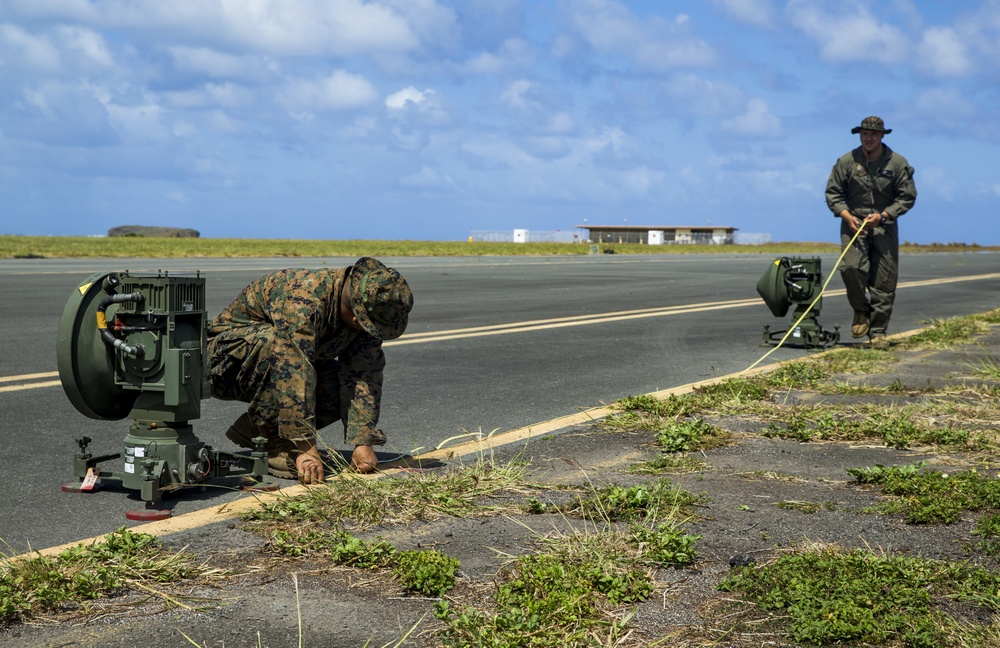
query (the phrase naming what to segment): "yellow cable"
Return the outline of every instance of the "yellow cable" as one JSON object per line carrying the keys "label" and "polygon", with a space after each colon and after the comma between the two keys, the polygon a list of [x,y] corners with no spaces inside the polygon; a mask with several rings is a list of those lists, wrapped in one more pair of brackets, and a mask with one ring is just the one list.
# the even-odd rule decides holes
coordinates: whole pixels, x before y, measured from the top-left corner
{"label": "yellow cable", "polygon": [[854,243],[858,236],[866,229],[863,227],[859,227],[850,241],[843,249],[842,253],[829,273],[828,277],[822,286],[820,292],[798,319],[793,324],[777,344],[754,363],[746,369],[739,373],[742,374],[751,370],[759,364],[782,345],[821,298],[833,276],[835,271],[839,266],[843,259],[847,251]]}

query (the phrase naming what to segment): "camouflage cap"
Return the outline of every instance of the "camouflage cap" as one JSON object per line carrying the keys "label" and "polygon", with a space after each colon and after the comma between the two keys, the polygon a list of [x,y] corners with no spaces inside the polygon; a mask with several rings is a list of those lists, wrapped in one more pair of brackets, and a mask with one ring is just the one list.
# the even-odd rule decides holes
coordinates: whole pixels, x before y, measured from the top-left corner
{"label": "camouflage cap", "polygon": [[380,340],[389,340],[397,338],[403,334],[408,322],[408,315],[412,307],[413,301],[412,293],[405,279],[394,269],[388,268],[376,259],[369,257],[363,257],[356,262],[351,270],[350,302],[351,308],[360,325],[367,333]]}
{"label": "camouflage cap", "polygon": [[857,134],[862,130],[867,130],[879,132],[886,134],[892,133],[892,129],[885,129],[883,120],[879,117],[875,116],[870,116],[863,119],[860,125],[853,128],[851,132],[853,134]]}

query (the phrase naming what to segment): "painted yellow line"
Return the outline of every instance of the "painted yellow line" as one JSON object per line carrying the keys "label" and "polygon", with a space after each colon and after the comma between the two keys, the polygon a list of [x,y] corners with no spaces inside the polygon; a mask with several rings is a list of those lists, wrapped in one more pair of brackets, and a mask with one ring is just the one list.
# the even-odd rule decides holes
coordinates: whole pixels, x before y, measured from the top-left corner
{"label": "painted yellow line", "polygon": [[[747,307],[761,304],[761,299],[743,299],[642,309],[516,322],[465,328],[407,334],[397,340],[385,342],[383,347],[428,343],[467,338],[536,331],[647,318]],[[979,281],[1000,278],[1000,272],[970,276],[901,282],[896,289]],[[16,376],[0,377],[0,382],[26,381],[38,378],[58,376],[58,372],[49,372]],[[58,385],[59,381],[0,387],[0,393]],[[846,293],[843,289],[824,292],[824,297],[840,296]]]}
{"label": "painted yellow line", "polygon": [[45,378],[53,378],[59,375],[57,371],[52,372],[37,373],[31,374],[26,374],[14,376],[0,377],[0,382],[23,381]]}
{"label": "painted yellow line", "polygon": [[606,313],[593,315],[514,323],[509,324],[417,334],[385,343],[384,346],[415,344],[456,339],[506,334],[595,324],[628,320],[734,308],[760,304],[759,299],[749,299],[726,302],[719,302],[633,311],[625,311],[618,313]]}
{"label": "painted yellow line", "polygon": [[36,383],[32,383],[17,385],[11,385],[0,387],[0,393],[19,391],[23,391],[33,389],[51,387],[61,385],[61,381],[57,380],[53,381],[48,381]]}
{"label": "painted yellow line", "polygon": [[[446,446],[412,457],[407,463],[415,464],[481,455],[501,446],[528,441],[533,438],[602,419],[615,410],[610,405],[588,409],[572,414],[452,446]],[[156,536],[165,536],[228,520],[280,497],[289,497],[303,494],[311,487],[297,484],[274,492],[255,493],[221,505],[203,509],[161,520],[131,527],[131,531],[144,533]],[[653,397],[661,398],[688,393],[700,387],[720,382],[738,374],[732,374],[651,393]],[[23,557],[34,555],[56,555],[64,550],[80,544],[92,544],[103,539],[101,535],[31,552]],[[371,475],[358,475],[352,474],[332,477],[327,481],[334,482],[338,479],[375,479],[397,474],[403,470],[390,468]],[[755,369],[750,374],[762,373],[779,367],[783,362]],[[98,494],[89,494],[82,497],[101,496]]]}
{"label": "painted yellow line", "polygon": [[[409,458],[410,465],[424,462],[453,460],[459,458],[484,454],[497,447],[521,442],[526,443],[532,438],[600,420],[615,411],[611,405],[584,409],[579,412],[520,428],[451,446],[439,447],[432,451]],[[312,487],[297,484],[271,493],[255,493],[218,506],[202,509],[163,520],[135,526],[130,530],[157,536],[164,536],[228,520],[278,497],[289,497],[302,494]],[[775,370],[783,365],[797,360],[792,359],[647,394],[658,399],[689,393],[701,387],[717,384],[731,378],[750,376]],[[103,539],[101,535],[35,551],[20,556],[55,555],[79,544],[92,544]],[[330,477],[330,482],[343,478],[374,479],[397,474],[402,470],[390,468],[371,475],[349,475]],[[903,339],[927,330],[923,328],[888,336],[889,339]],[[836,348],[820,351],[816,355],[835,352]]]}

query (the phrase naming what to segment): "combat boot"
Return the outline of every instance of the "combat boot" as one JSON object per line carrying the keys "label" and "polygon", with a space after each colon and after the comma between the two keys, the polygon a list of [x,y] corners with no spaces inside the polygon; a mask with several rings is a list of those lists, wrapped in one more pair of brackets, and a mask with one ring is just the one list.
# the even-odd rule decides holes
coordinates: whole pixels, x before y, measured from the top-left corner
{"label": "combat boot", "polygon": [[266,437],[267,441],[264,446],[264,450],[268,455],[268,473],[273,476],[288,479],[294,479],[298,477],[295,465],[295,458],[299,453],[295,445],[292,441],[279,437],[273,437],[259,431],[252,423],[248,413],[243,413],[229,428],[226,433],[226,437],[235,444],[243,448],[254,449],[253,438],[258,437]]}
{"label": "combat boot", "polygon": [[868,313],[863,311],[855,311],[851,331],[853,338],[859,338],[864,337],[868,334],[869,330]]}

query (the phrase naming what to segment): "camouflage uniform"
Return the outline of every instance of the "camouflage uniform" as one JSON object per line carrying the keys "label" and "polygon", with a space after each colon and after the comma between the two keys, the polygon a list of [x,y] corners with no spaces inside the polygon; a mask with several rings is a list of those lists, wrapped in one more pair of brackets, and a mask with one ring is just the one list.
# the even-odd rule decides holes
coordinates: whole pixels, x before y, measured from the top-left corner
{"label": "camouflage uniform", "polygon": [[[218,399],[247,401],[250,421],[259,433],[272,440],[315,441],[316,431],[335,421],[344,421],[345,442],[355,445],[382,445],[386,439],[377,427],[385,362],[381,341],[402,335],[413,300],[408,285],[396,272],[369,258],[362,258],[353,267],[321,270],[285,269],[265,276],[250,284],[208,327],[212,395]],[[338,307],[349,272],[351,276],[351,307],[365,331],[356,330],[341,322]],[[380,297],[389,299],[394,308],[385,322],[385,304],[376,303]]]}
{"label": "camouflage uniform", "polygon": [[[872,335],[885,335],[894,302],[899,267],[897,218],[907,212],[914,204],[917,193],[913,178],[914,170],[905,158],[883,144],[883,152],[879,159],[869,162],[860,146],[839,158],[833,167],[825,192],[827,205],[836,217],[845,209],[861,220],[873,213],[884,213],[889,216],[873,230],[860,235],[843,257],[841,272],[849,302],[855,312],[870,313],[870,328]],[[851,132],[867,129],[888,133],[880,118],[869,117]],[[840,233],[843,250],[855,235],[848,224],[842,220]],[[865,291],[870,294],[870,304]]]}

